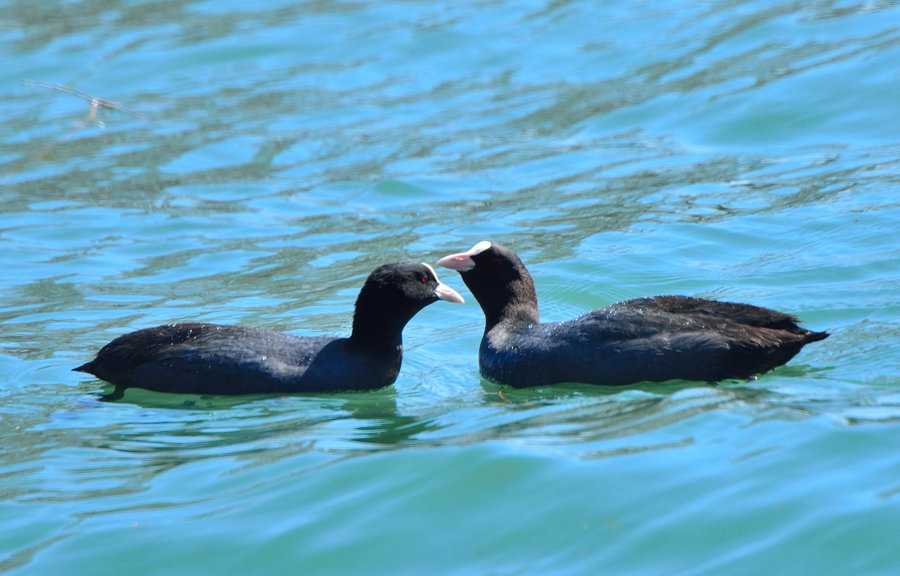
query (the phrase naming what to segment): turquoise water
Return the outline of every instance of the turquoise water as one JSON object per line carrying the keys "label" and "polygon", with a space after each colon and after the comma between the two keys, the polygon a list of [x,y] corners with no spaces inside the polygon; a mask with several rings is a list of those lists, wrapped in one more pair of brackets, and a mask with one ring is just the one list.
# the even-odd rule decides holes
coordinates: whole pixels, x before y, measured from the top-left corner
{"label": "turquoise water", "polygon": [[[0,572],[15,574],[641,574],[897,574],[900,567],[900,247],[897,240],[900,217],[900,4],[886,1],[746,2],[405,2],[59,1],[0,1],[0,270],[0,519]],[[560,320],[625,298],[670,293],[743,301],[799,314],[809,328],[833,333],[784,366],[751,382],[676,382],[617,389],[568,384],[534,390],[502,390],[479,379],[475,357],[483,319],[476,304],[435,304],[418,315],[405,330],[406,358],[396,386],[373,393],[229,398],[168,395],[131,389],[115,404],[97,400],[109,386],[69,370],[125,330],[182,320],[237,323],[304,334],[345,334],[357,288],[375,265],[399,259],[434,260],[487,238],[516,248],[535,275],[544,320]],[[115,103],[96,109],[62,85]],[[446,271],[442,279],[468,296],[459,278]]]}

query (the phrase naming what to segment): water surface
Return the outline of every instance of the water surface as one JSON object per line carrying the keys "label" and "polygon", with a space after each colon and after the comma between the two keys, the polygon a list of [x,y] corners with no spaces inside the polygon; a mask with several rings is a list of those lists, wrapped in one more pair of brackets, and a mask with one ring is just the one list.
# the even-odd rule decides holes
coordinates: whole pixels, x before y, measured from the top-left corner
{"label": "water surface", "polygon": [[[0,0],[0,45],[7,56],[0,74],[0,327],[0,518],[0,571],[14,574],[379,573],[402,574],[892,574],[900,570],[895,534],[900,530],[900,250],[898,244],[900,6],[895,2],[337,2],[125,1],[39,2]],[[238,323],[303,334],[346,334],[357,289],[375,265],[401,259],[433,261],[486,238],[514,246],[535,276],[544,320],[560,320],[625,298],[671,293],[743,301],[799,314],[809,328],[833,333],[784,366],[751,382],[675,382],[618,389],[571,384],[532,390],[502,389],[479,379],[475,357],[483,320],[476,304],[430,306],[406,328],[404,366],[395,386],[371,393],[223,398],[130,391],[117,403],[98,401],[109,386],[70,370],[123,331],[180,320]],[[442,278],[468,296],[460,280],[448,271]]]}

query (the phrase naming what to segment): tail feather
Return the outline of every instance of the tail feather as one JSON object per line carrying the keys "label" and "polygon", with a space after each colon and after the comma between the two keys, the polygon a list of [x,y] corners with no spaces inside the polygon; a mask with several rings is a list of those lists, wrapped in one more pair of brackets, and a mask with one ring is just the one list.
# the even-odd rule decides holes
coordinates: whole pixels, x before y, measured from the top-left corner
{"label": "tail feather", "polygon": [[72,369],[74,371],[82,372],[91,374],[95,374],[96,364],[96,360],[92,360]]}
{"label": "tail feather", "polygon": [[830,336],[830,333],[826,332],[821,332],[807,331],[804,335],[804,343],[809,343],[823,340]]}

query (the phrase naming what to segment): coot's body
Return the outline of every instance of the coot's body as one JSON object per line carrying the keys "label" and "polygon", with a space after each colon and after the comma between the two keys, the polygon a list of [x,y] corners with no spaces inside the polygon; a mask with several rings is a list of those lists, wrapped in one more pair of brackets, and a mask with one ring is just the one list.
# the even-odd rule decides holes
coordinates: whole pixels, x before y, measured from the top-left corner
{"label": "coot's body", "polygon": [[497,383],[520,387],[546,385],[561,382],[577,382],[616,386],[640,382],[676,379],[715,381],[731,378],[746,378],[784,364],[800,351],[805,344],[826,338],[828,333],[808,331],[797,326],[798,318],[774,310],[743,304],[720,302],[681,296],[662,296],[630,300],[593,311],[567,322],[540,324],[536,293],[531,276],[513,251],[497,243],[481,242],[469,251],[441,258],[438,265],[458,270],[485,313],[485,329],[479,351],[479,367],[484,377]]}
{"label": "coot's body", "polygon": [[430,265],[416,263],[398,263],[380,266],[367,279],[356,302],[352,332],[349,338],[304,337],[241,326],[189,323],[158,326],[129,333],[117,338],[102,348],[95,359],[75,369],[92,374],[121,388],[137,387],[166,392],[212,394],[287,393],[346,390],[376,389],[392,384],[398,376],[402,359],[402,331],[407,322],[421,309],[439,299],[462,303],[460,295],[440,282]]}

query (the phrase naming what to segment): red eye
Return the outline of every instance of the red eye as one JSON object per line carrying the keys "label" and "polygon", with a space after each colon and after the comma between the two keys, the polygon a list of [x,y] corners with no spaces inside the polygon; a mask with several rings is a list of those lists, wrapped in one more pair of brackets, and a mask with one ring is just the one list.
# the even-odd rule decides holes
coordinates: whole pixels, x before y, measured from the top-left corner
{"label": "red eye", "polygon": [[426,276],[423,272],[421,275],[420,273],[419,279],[421,283],[427,283],[428,280],[427,275]]}

